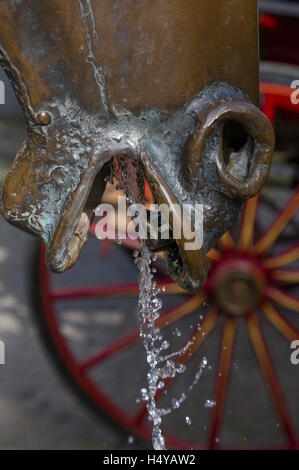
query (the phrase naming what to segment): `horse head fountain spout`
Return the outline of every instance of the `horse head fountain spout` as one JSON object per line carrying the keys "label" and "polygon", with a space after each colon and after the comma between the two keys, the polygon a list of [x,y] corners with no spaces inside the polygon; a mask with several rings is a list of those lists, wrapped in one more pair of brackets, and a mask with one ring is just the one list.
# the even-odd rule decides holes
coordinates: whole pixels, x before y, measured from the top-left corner
{"label": "horse head fountain spout", "polygon": [[125,0],[69,0],[63,1],[5,0],[0,3],[0,29],[1,63],[10,79],[24,114],[27,136],[12,165],[1,192],[1,208],[3,216],[11,223],[40,237],[47,244],[47,263],[52,270],[61,272],[75,263],[86,240],[95,208],[99,203],[104,190],[108,162],[115,156],[126,155],[142,167],[156,202],[169,204],[198,203],[203,205],[204,241],[200,250],[189,252],[184,247],[184,240],[172,242],[166,250],[170,274],[182,288],[192,290],[197,289],[204,283],[207,267],[204,255],[237,218],[244,200],[258,194],[269,172],[274,143],[273,129],[267,119],[256,106],[258,97],[257,1],[244,0],[241,5],[232,0],[143,0],[136,2]]}

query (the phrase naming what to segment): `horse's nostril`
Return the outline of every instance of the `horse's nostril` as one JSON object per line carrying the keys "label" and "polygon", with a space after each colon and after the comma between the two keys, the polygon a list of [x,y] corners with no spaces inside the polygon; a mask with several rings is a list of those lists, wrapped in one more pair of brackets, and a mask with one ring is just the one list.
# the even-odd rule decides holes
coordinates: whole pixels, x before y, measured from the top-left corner
{"label": "horse's nostril", "polygon": [[239,123],[233,121],[229,121],[224,124],[223,129],[223,146],[225,151],[230,151],[238,152],[244,147],[247,142],[249,136],[243,126]]}
{"label": "horse's nostril", "polygon": [[229,121],[223,125],[223,156],[225,167],[230,174],[241,181],[247,179],[250,169],[250,165],[252,162],[252,157],[254,149],[254,142],[251,136],[246,131],[244,127],[239,122]]}
{"label": "horse's nostril", "polygon": [[221,134],[221,143],[219,152],[216,156],[216,162],[218,177],[221,184],[221,191],[229,197],[247,199],[254,196],[259,192],[269,173],[274,146],[274,135],[272,126],[266,117],[253,104],[239,101],[235,101],[225,106],[221,105],[216,111],[214,110],[215,121],[222,121]]}

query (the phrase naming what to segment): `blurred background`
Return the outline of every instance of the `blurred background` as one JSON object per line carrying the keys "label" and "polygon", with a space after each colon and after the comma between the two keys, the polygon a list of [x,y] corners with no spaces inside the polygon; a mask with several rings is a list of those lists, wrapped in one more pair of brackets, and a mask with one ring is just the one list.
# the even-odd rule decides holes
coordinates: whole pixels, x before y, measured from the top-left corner
{"label": "blurred background", "polygon": [[[162,389],[160,399],[165,406],[184,392],[189,394],[185,403],[165,419],[164,427],[170,448],[206,447],[261,448],[270,447],[297,448],[299,444],[299,367],[290,362],[290,342],[299,338],[298,262],[299,204],[298,196],[299,132],[299,105],[291,104],[290,82],[299,79],[299,50],[298,45],[299,1],[260,0],[261,60],[261,107],[275,126],[277,141],[274,163],[269,181],[261,197],[249,205],[236,228],[225,236],[210,256],[211,268],[208,282],[220,263],[225,263],[226,273],[232,271],[232,262],[241,251],[246,264],[249,258],[247,240],[254,246],[274,223],[278,228],[273,240],[263,252],[256,254],[254,262],[267,273],[267,300],[252,308],[253,314],[232,314],[233,306],[225,304],[220,292],[207,286],[200,293],[191,296],[180,292],[167,278],[162,257],[158,257],[153,266],[163,299],[163,336],[170,344],[169,353],[182,348],[191,335],[197,345],[184,360],[189,361],[187,369]],[[71,271],[61,275],[50,274],[44,264],[44,247],[32,237],[10,226],[3,219],[0,223],[0,340],[5,343],[6,364],[0,366],[0,449],[139,449],[150,445],[150,430],[140,392],[146,384],[145,352],[138,340],[137,296],[137,272],[133,254],[138,247],[126,242],[121,245],[97,240],[92,233],[79,262]],[[0,178],[2,183],[25,134],[23,120],[9,83],[1,69],[0,78],[5,84],[5,104],[0,105]],[[240,312],[248,299],[256,294],[237,278],[232,288],[230,302],[237,302]],[[204,356],[209,362],[196,386],[188,392]],[[116,201],[116,188],[110,183],[105,194],[106,200]],[[248,277],[253,276],[248,262]]]}

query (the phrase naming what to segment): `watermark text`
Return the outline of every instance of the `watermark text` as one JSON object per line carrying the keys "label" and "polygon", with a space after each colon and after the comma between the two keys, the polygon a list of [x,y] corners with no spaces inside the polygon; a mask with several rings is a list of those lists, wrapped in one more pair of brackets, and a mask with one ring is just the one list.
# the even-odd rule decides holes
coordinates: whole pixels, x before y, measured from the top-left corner
{"label": "watermark text", "polygon": [[0,365],[4,365],[5,363],[5,345],[3,341],[0,341]]}
{"label": "watermark text", "polygon": [[203,240],[203,206],[200,204],[183,204],[182,206],[174,203],[170,205],[164,204],[150,204],[148,208],[141,204],[133,204],[127,205],[127,200],[125,196],[120,196],[117,203],[117,207],[107,203],[100,204],[96,209],[95,214],[101,218],[97,223],[95,229],[95,236],[100,239],[114,239],[123,240],[128,238],[132,240],[149,240],[153,241],[162,240],[184,240],[184,250],[198,250],[202,248]]}
{"label": "watermark text", "polygon": [[295,80],[291,82],[290,87],[291,89],[295,89],[294,90],[291,94],[291,100],[292,104],[296,105],[299,104],[299,80]]}
{"label": "watermark text", "polygon": [[290,358],[291,364],[294,365],[299,365],[299,338],[298,340],[294,340],[291,344],[291,349],[294,350],[291,355]]}
{"label": "watermark text", "polygon": [[0,81],[0,104],[5,104],[5,85],[3,81],[1,79]]}

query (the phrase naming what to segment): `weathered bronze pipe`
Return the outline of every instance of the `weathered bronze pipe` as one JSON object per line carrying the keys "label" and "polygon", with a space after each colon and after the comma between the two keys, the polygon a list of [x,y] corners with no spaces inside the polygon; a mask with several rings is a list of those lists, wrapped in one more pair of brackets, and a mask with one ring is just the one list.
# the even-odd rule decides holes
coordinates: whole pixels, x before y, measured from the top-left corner
{"label": "weathered bronze pipe", "polygon": [[[204,207],[204,248],[192,256],[179,244],[179,269],[174,250],[168,249],[169,270],[175,280],[186,289],[198,289],[204,281],[206,269],[204,254],[235,221],[245,199],[253,196],[260,190],[269,171],[274,142],[271,125],[258,109],[258,56],[257,0],[147,0],[39,0],[3,0],[0,4],[0,28],[1,62],[12,83],[24,114],[27,128],[27,138],[18,153],[3,186],[1,197],[2,214],[10,222],[39,236],[47,243],[47,261],[50,268],[62,272],[75,262],[86,239],[95,206],[99,203],[105,186],[106,163],[115,155],[127,155],[143,166],[155,198],[163,201],[174,200],[180,203],[202,203]],[[165,191],[156,190],[162,180]]]}

